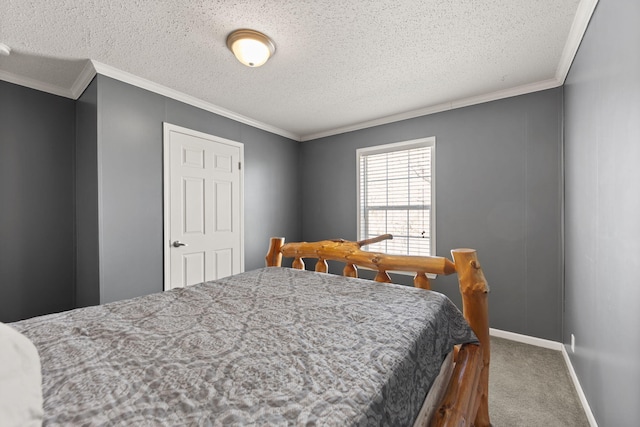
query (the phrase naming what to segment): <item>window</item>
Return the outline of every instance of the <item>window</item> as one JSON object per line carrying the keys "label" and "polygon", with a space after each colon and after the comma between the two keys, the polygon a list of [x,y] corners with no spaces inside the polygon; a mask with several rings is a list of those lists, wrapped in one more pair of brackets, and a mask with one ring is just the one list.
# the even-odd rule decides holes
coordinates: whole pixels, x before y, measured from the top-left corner
{"label": "window", "polygon": [[435,185],[434,181],[435,137],[359,149],[357,150],[358,174],[358,241],[387,233],[393,234],[394,238],[368,246],[362,249],[401,255],[435,255],[435,211],[433,207]]}

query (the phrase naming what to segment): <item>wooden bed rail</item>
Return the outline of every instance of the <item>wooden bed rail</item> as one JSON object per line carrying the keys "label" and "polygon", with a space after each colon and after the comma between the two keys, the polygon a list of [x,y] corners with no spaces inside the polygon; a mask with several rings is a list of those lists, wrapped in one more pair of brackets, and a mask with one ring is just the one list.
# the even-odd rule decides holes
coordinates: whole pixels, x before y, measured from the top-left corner
{"label": "wooden bed rail", "polygon": [[463,315],[480,341],[480,346],[464,344],[456,360],[456,367],[443,401],[431,424],[439,426],[452,426],[473,425],[479,427],[490,426],[488,407],[488,389],[490,354],[490,347],[488,313],[488,296],[489,288],[475,251],[471,249],[455,249],[451,251],[454,262],[446,258],[434,256],[401,256],[363,251],[362,246],[393,238],[390,234],[356,242],[339,239],[309,242],[284,243],[284,238],[277,237],[271,238],[269,250],[265,258],[267,266],[281,266],[283,256],[294,258],[292,268],[305,269],[303,257],[317,259],[314,271],[327,273],[328,269],[327,260],[344,262],[343,276],[357,277],[357,266],[378,270],[375,281],[391,283],[388,272],[393,271],[415,272],[414,286],[425,289],[430,289],[430,284],[427,274],[439,274],[448,275],[457,272],[460,291],[463,303]]}
{"label": "wooden bed rail", "polygon": [[300,242],[284,244],[284,238],[272,238],[270,249],[266,257],[267,266],[279,266],[283,255],[294,259],[292,268],[305,269],[303,258],[312,258],[317,259],[314,271],[327,273],[328,269],[327,260],[340,261],[346,263],[342,275],[350,277],[357,277],[357,266],[369,268],[378,271],[375,281],[390,283],[389,271],[396,271],[415,272],[414,286],[419,288],[430,289],[430,284],[426,274],[439,274],[448,275],[456,272],[455,265],[447,258],[434,256],[430,257],[410,256],[402,256],[363,251],[360,247],[393,238],[389,233],[375,238],[356,242],[340,239],[315,242]]}
{"label": "wooden bed rail", "polygon": [[446,392],[439,406],[430,423],[431,426],[479,426],[474,420],[474,416],[468,414],[477,414],[479,409],[480,401],[477,388],[481,380],[483,347],[471,344],[462,346],[458,353],[455,366]]}

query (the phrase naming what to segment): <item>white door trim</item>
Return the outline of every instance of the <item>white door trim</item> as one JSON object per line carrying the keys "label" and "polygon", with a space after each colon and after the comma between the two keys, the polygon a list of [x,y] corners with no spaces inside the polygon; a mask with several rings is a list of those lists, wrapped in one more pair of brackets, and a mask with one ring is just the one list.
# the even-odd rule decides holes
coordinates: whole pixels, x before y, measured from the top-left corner
{"label": "white door trim", "polygon": [[[239,148],[240,158],[240,164],[244,166],[244,144],[239,142],[204,133],[187,128],[163,122],[163,220],[164,224],[163,241],[164,271],[164,281],[163,290],[169,289],[170,279],[170,252],[171,245],[170,226],[171,222],[170,213],[170,166],[169,147],[170,141],[169,136],[170,132],[175,131],[199,138],[210,139],[220,143]],[[244,271],[245,262],[244,255],[244,168],[240,167],[240,197],[239,204],[240,222],[239,226],[240,240],[240,270]]]}

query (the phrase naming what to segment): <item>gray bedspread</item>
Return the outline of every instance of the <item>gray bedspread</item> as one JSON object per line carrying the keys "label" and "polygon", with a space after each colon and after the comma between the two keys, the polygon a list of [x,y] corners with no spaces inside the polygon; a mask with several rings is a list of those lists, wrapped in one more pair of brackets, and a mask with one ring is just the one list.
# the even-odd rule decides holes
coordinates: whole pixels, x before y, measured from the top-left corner
{"label": "gray bedspread", "polygon": [[264,268],[224,279],[129,300],[39,317],[10,324],[33,341],[42,359],[45,425],[332,425],[411,425],[444,357],[455,344],[476,340],[457,308],[442,294],[407,287],[284,268]]}

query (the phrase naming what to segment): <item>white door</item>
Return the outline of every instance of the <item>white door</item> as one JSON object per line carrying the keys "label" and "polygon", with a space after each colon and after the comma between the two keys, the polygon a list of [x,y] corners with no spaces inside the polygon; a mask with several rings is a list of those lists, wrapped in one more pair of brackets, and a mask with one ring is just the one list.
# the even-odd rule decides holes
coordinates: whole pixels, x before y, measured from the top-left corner
{"label": "white door", "polygon": [[164,123],[164,165],[165,279],[164,290],[217,279],[241,272],[244,268],[242,211],[243,183],[241,166],[243,161],[243,144],[166,123]]}

